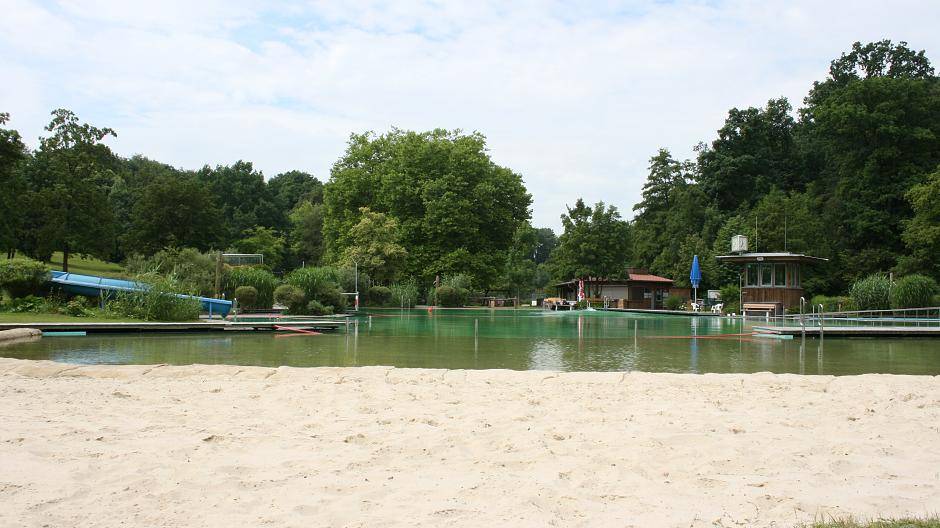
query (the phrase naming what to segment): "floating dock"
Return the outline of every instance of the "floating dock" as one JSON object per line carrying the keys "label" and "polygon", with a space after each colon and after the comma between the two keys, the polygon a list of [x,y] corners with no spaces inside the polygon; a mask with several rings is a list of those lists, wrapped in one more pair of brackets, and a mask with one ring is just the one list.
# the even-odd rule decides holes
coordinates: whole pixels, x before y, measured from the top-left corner
{"label": "floating dock", "polygon": [[[940,338],[940,326],[833,326],[829,327],[807,326],[805,330],[805,335],[813,337],[860,337],[929,337]],[[765,334],[799,336],[803,335],[804,329],[798,326],[755,326],[753,330],[755,334]]]}
{"label": "floating dock", "polygon": [[275,327],[287,325],[306,330],[336,330],[352,324],[345,319],[300,320],[281,321],[274,320],[258,321],[204,321],[182,322],[62,322],[4,323],[0,324],[0,330],[9,330],[21,328],[28,328],[52,332],[122,333],[183,332],[244,331],[276,331]]}
{"label": "floating dock", "polygon": [[596,310],[601,311],[650,314],[655,315],[672,315],[692,317],[727,317],[727,315],[718,313],[713,313],[709,311],[696,312],[679,310],[662,310],[626,308],[596,308]]}

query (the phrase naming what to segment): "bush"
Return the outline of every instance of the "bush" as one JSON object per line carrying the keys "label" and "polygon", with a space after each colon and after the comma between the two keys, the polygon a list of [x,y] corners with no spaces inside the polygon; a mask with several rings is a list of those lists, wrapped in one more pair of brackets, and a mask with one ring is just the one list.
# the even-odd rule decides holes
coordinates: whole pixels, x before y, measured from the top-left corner
{"label": "bush", "polygon": [[257,289],[252,286],[239,286],[234,291],[234,299],[236,299],[240,307],[244,307],[246,309],[250,309],[256,307],[258,295]]}
{"label": "bush", "polygon": [[[213,296],[215,292],[215,282],[217,270],[217,254],[210,254],[202,253],[193,248],[168,248],[158,252],[149,258],[138,255],[129,256],[126,261],[125,267],[128,272],[136,275],[156,272],[163,275],[172,275],[188,290],[193,290],[204,296]],[[227,277],[231,268],[227,265],[222,265],[220,284],[227,285]]]}
{"label": "bush", "polygon": [[65,304],[61,311],[66,315],[77,317],[92,317],[96,315],[94,310],[91,307],[91,300],[84,297],[74,297]]}
{"label": "bush", "polygon": [[16,313],[35,313],[45,311],[46,307],[46,303],[43,298],[32,295],[26,295],[28,296],[15,298],[4,305],[4,309],[9,312]]}
{"label": "bush", "polygon": [[312,300],[307,304],[306,309],[307,313],[311,315],[332,315],[334,311],[332,306],[325,306],[316,300]]}
{"label": "bush", "polygon": [[288,284],[282,284],[275,289],[273,296],[276,303],[287,307],[289,313],[294,314],[300,314],[304,311],[306,304],[304,294],[300,289],[295,286]]}
{"label": "bush", "polygon": [[437,305],[444,307],[457,307],[461,306],[461,294],[459,289],[445,285],[437,287],[434,291],[435,300]]}
{"label": "bush", "polygon": [[200,300],[190,297],[182,297],[178,294],[186,294],[190,295],[196,292],[186,290],[174,276],[165,277],[155,273],[138,276],[137,281],[147,285],[144,290],[121,292],[108,305],[109,310],[119,315],[146,320],[163,321],[188,321],[198,319],[201,309]]}
{"label": "bush", "polygon": [[890,308],[890,297],[891,283],[889,279],[883,275],[879,274],[874,274],[855,282],[850,289],[850,295],[854,301],[858,310],[885,310]]}
{"label": "bush", "polygon": [[679,310],[685,302],[684,298],[678,295],[670,295],[666,297],[664,303],[666,310]]}
{"label": "bush", "polygon": [[390,288],[381,286],[374,286],[369,288],[367,292],[368,300],[368,304],[371,306],[388,306],[392,299],[392,292]]}
{"label": "bush", "polygon": [[292,271],[286,278],[287,283],[296,287],[302,291],[307,301],[316,300],[322,304],[332,306],[337,311],[344,310],[346,306],[346,300],[340,288],[340,284],[343,277],[342,271],[331,267],[307,267]]}
{"label": "bush", "polygon": [[417,302],[419,293],[417,285],[413,282],[394,283],[390,288],[391,292],[391,304],[394,306],[404,307],[409,308],[414,307]]}
{"label": "bush", "polygon": [[815,295],[810,301],[810,306],[805,310],[812,312],[812,307],[818,307],[821,303],[823,306],[823,311],[827,312],[848,311],[852,311],[856,309],[856,303],[852,297],[844,296],[835,296]]}
{"label": "bush", "polygon": [[0,289],[5,290],[13,299],[40,294],[45,284],[50,278],[49,268],[44,263],[26,258],[16,258],[0,262]]}
{"label": "bush", "polygon": [[938,292],[938,287],[936,282],[932,278],[921,275],[908,275],[898,280],[893,286],[890,293],[890,304],[892,309],[915,308],[927,307],[933,305],[934,297]]}
{"label": "bush", "polygon": [[278,282],[273,273],[263,268],[245,266],[233,267],[228,274],[225,291],[227,296],[230,298],[235,295],[235,288],[242,286],[249,286],[254,287],[257,293],[255,302],[253,306],[257,308],[267,309],[272,307],[273,303],[273,294]]}

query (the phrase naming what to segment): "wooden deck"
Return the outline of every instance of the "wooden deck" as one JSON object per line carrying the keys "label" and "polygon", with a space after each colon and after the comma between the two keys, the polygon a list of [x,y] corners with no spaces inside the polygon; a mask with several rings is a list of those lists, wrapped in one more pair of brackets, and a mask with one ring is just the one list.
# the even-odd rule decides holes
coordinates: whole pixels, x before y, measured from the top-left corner
{"label": "wooden deck", "polygon": [[64,322],[6,323],[0,324],[0,330],[6,330],[20,328],[32,328],[44,331],[83,331],[89,333],[193,332],[234,331],[274,331],[276,326],[285,326],[293,328],[320,330],[334,330],[347,326],[347,320],[311,319],[303,321],[290,320],[280,321],[238,321],[152,322]]}
{"label": "wooden deck", "polygon": [[725,317],[725,315],[713,313],[709,311],[697,312],[677,310],[671,310],[659,309],[655,310],[649,309],[623,308],[596,308],[596,310],[601,311],[621,312],[630,313],[639,313],[659,315],[674,315],[692,317]]}
{"label": "wooden deck", "polygon": [[[821,332],[819,326],[806,326],[805,331],[807,336],[816,337],[822,336],[827,337],[929,337],[940,338],[940,326],[884,326],[880,327],[874,326],[841,326],[823,327]],[[800,326],[789,326],[785,327],[775,326],[754,326],[753,331],[758,334],[766,334],[800,336],[803,331]]]}

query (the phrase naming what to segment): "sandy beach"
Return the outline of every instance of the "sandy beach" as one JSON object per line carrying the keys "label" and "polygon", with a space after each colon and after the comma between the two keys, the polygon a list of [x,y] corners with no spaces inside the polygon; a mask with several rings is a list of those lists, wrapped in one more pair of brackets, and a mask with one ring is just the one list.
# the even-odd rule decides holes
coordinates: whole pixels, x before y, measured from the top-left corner
{"label": "sandy beach", "polygon": [[573,373],[362,368],[268,368],[221,366],[90,366],[0,358],[0,526],[56,527],[119,526],[177,527],[298,526],[791,526],[799,522],[848,514],[867,516],[936,513],[940,508],[940,378],[880,375],[840,377],[781,375],[685,375],[634,373]]}

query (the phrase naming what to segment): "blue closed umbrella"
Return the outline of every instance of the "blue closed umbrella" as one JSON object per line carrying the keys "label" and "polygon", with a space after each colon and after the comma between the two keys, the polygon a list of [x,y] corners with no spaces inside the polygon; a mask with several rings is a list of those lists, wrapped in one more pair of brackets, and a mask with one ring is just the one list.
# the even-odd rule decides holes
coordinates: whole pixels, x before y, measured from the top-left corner
{"label": "blue closed umbrella", "polygon": [[693,261],[690,276],[690,281],[692,286],[695,290],[695,294],[694,299],[697,304],[697,288],[698,288],[702,278],[700,266],[698,256],[694,254]]}

